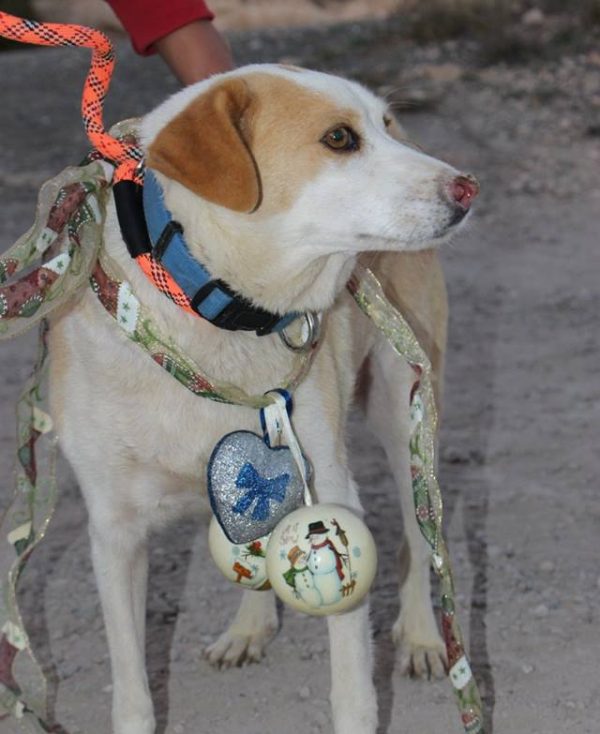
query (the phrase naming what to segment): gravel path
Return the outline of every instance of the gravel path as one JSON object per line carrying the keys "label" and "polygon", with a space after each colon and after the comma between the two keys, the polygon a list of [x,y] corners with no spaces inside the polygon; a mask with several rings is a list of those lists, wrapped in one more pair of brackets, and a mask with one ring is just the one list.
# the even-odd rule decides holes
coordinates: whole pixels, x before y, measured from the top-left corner
{"label": "gravel path", "polygon": [[[597,315],[600,311],[598,225],[600,206],[600,56],[584,45],[563,47],[525,65],[477,67],[469,43],[418,48],[398,40],[393,24],[364,24],[330,30],[238,35],[233,40],[240,61],[285,59],[354,76],[410,104],[401,119],[425,149],[478,176],[484,190],[469,232],[443,253],[452,303],[441,477],[446,496],[446,526],[455,566],[463,624],[470,638],[473,663],[485,696],[490,731],[499,734],[596,734],[600,728],[600,678],[598,674],[600,507],[596,492],[600,461],[591,441],[600,431],[600,390]],[[313,734],[330,731],[328,704],[328,654],[324,622],[284,611],[280,632],[262,665],[216,673],[201,656],[202,647],[223,630],[236,608],[238,594],[207,561],[204,528],[185,523],[153,542],[147,654],[161,734]],[[23,598],[33,638],[52,676],[56,714],[72,734],[109,733],[110,681],[107,653],[89,558],[85,512],[70,473],[63,466],[61,502],[49,535],[27,573]],[[31,223],[35,193],[44,179],[82,156],[86,147],[77,111],[88,54],[73,50],[25,51],[1,55],[0,236],[3,250]],[[382,732],[461,732],[448,682],[414,682],[399,676],[389,630],[398,612],[396,556],[400,512],[382,452],[355,417],[351,432],[353,464],[382,554],[373,607]],[[136,59],[124,44],[106,116],[110,120],[143,113],[176,87],[158,61]],[[0,471],[8,479],[12,467],[13,397],[30,368],[31,337],[3,344],[0,350]],[[0,722],[0,734],[14,734],[10,723]]]}

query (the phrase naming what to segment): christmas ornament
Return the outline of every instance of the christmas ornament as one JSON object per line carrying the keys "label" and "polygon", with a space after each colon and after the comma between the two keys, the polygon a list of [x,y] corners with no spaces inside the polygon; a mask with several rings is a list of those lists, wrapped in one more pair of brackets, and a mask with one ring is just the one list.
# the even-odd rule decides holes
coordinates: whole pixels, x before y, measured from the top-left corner
{"label": "christmas ornament", "polygon": [[235,544],[230,542],[215,517],[210,522],[208,540],[210,552],[215,563],[227,579],[245,588],[260,591],[270,588],[266,570],[266,552],[269,536],[262,537],[244,544]]}
{"label": "christmas ornament", "polygon": [[290,449],[284,446],[270,446],[258,435],[249,431],[236,431],[222,438],[213,451],[208,468],[208,493],[213,512],[228,539],[235,544],[246,543],[268,534],[278,522],[303,502],[304,486],[303,477]]}
{"label": "christmas ornament", "polygon": [[272,587],[281,600],[298,611],[317,616],[345,613],[355,608],[363,599],[368,592],[374,579],[377,565],[377,553],[374,539],[364,522],[348,508],[335,504],[317,504],[297,509],[281,520],[271,534],[267,550],[266,569]]}

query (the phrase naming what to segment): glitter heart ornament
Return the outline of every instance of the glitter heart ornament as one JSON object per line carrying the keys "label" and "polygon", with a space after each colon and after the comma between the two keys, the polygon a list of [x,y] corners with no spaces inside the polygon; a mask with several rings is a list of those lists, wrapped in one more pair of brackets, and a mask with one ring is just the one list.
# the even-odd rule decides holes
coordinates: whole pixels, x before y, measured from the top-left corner
{"label": "glitter heart ornament", "polygon": [[215,517],[213,517],[209,527],[208,543],[211,555],[216,565],[228,580],[245,588],[260,591],[271,588],[267,577],[266,566],[266,552],[269,536],[262,537],[244,544],[234,544],[229,541]]}
{"label": "glitter heart ornament", "polygon": [[208,464],[208,495],[215,516],[228,539],[235,544],[243,544],[268,535],[279,521],[302,504],[304,488],[303,478],[290,449],[286,446],[269,447],[259,435],[249,431],[236,431],[223,437],[215,447]]}
{"label": "glitter heart ornament", "polygon": [[373,582],[377,566],[377,552],[375,542],[371,533],[364,522],[348,508],[337,504],[316,504],[297,509],[282,519],[272,532],[267,549],[266,567],[268,579],[279,598],[286,604],[301,612],[317,616],[346,613],[357,607],[367,594]]}

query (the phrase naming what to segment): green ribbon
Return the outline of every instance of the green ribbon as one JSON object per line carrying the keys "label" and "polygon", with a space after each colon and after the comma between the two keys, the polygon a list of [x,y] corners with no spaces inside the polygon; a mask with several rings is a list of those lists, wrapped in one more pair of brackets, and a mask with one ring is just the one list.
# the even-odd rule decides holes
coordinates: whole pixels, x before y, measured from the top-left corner
{"label": "green ribbon", "polygon": [[413,494],[416,518],[422,534],[430,547],[432,566],[439,579],[442,611],[442,629],[448,659],[449,671],[464,729],[470,734],[484,734],[482,703],[477,684],[471,671],[456,613],[455,588],[449,555],[442,532],[443,506],[441,493],[435,470],[436,454],[437,413],[432,382],[431,363],[406,320],[387,298],[380,283],[370,270],[359,265],[352,274],[348,287],[358,305],[385,337],[396,353],[410,364],[415,373],[415,385],[410,402],[411,432],[409,445]]}

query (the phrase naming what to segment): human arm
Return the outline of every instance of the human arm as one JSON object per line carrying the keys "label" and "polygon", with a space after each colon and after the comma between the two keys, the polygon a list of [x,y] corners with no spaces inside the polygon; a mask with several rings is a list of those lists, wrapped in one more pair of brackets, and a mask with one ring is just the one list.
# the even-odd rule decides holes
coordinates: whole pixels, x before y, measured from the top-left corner
{"label": "human arm", "polygon": [[107,0],[130,35],[134,48],[139,54],[148,55],[158,52],[183,84],[190,84],[213,74],[233,68],[233,60],[226,41],[212,24],[213,14],[202,0],[126,0]]}
{"label": "human arm", "polygon": [[188,24],[157,40],[154,45],[158,52],[182,84],[188,85],[205,78],[213,74],[232,69],[234,65],[233,59],[229,48],[223,37],[213,25],[211,21],[199,20]]}

